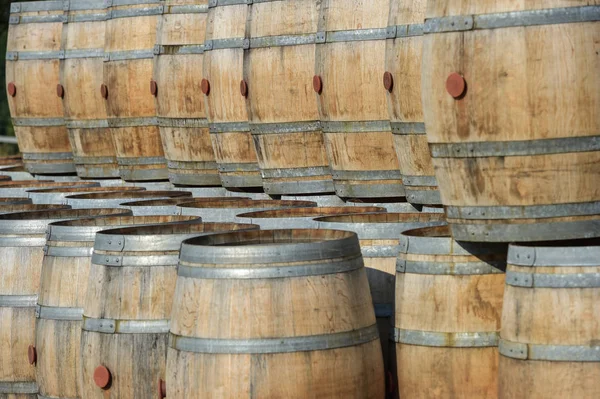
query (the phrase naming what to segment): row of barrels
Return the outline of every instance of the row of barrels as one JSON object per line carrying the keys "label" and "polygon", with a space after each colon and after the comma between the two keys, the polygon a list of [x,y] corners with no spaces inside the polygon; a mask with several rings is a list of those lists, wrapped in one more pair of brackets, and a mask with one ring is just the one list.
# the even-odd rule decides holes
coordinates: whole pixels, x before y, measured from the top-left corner
{"label": "row of barrels", "polygon": [[[0,294],[4,322],[0,330],[4,341],[0,394],[20,393],[26,398],[41,397],[247,397],[302,397],[311,396],[367,398],[400,397],[596,397],[600,392],[596,377],[600,371],[597,322],[600,266],[599,240],[510,245],[502,244],[470,243],[452,240],[441,213],[391,213],[379,207],[316,207],[315,203],[296,201],[256,201],[240,198],[193,198],[186,192],[153,192],[135,188],[72,187],[45,181],[58,187],[29,190],[30,198],[7,198],[0,211],[0,251],[6,261]],[[195,238],[200,235],[230,230],[245,231]],[[32,200],[54,204],[22,204]],[[41,197],[45,190],[54,197]]]}

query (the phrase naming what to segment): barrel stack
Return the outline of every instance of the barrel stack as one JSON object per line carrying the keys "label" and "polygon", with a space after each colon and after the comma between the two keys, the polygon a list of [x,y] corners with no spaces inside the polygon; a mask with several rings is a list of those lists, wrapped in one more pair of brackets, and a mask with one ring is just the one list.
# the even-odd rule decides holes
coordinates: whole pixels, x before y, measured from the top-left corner
{"label": "barrel stack", "polygon": [[0,253],[4,259],[0,290],[0,398],[166,398],[249,397],[402,398],[600,398],[600,146],[600,69],[596,48],[600,37],[600,5],[590,1],[389,0],[72,0],[12,3],[7,48],[7,94],[22,158],[0,159]]}

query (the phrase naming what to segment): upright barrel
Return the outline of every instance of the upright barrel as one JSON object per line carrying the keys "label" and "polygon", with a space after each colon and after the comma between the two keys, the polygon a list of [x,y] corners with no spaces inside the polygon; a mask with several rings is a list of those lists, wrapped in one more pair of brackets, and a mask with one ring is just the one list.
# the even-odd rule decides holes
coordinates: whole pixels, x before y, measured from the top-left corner
{"label": "upright barrel", "polygon": [[221,182],[224,187],[235,188],[262,187],[262,180],[255,147],[250,131],[244,93],[248,90],[243,79],[244,42],[247,38],[248,18],[251,7],[247,0],[211,0],[209,5],[204,52],[204,76],[207,93],[205,99],[211,139]]}
{"label": "upright barrel", "polygon": [[112,207],[118,207],[121,203],[138,200],[149,199],[184,198],[191,198],[191,193],[184,191],[147,191],[117,191],[70,195],[65,197],[65,203],[75,208],[94,208],[111,206]]}
{"label": "upright barrel", "polygon": [[28,190],[27,193],[28,197],[33,200],[34,203],[39,204],[64,204],[66,196],[91,193],[125,192],[137,192],[146,190],[142,187],[66,187],[64,188],[49,188]]}
{"label": "upright barrel", "polygon": [[600,142],[599,137],[600,69],[597,44],[600,36],[599,7],[597,2],[552,0],[543,2],[481,1],[444,0],[428,3],[422,61],[422,95],[427,136],[442,197],[454,238],[459,240],[509,242],[561,240],[600,236]]}
{"label": "upright barrel", "polygon": [[400,251],[396,271],[396,292],[395,333],[399,392],[401,398],[421,397],[434,398],[496,398],[498,386],[498,338],[504,286],[504,271],[506,267],[507,244],[470,243],[454,241],[447,226],[406,231],[400,235]]}
{"label": "upright barrel", "polygon": [[165,0],[163,15],[158,18],[157,43],[154,49],[154,66],[153,79],[150,85],[150,92],[156,99],[156,107],[161,138],[169,172],[169,181],[174,184],[198,186],[219,186],[220,182],[209,132],[206,110],[203,97],[199,90],[202,77],[202,71],[208,0]]}
{"label": "upright barrel", "polygon": [[115,214],[124,211],[112,209],[85,210],[57,209],[29,212],[20,212],[0,215],[0,257],[2,261],[2,278],[0,280],[0,351],[2,358],[0,365],[0,392],[5,398],[37,399],[38,386],[36,382],[35,364],[36,358],[33,346],[35,339],[35,312],[39,289],[47,225],[54,221],[104,215]]}
{"label": "upright barrel", "polygon": [[600,324],[600,239],[587,240],[546,242],[527,244],[511,244],[509,248],[500,337],[499,397],[503,399],[514,398],[594,398],[600,396]]}
{"label": "upright barrel", "polygon": [[66,20],[62,1],[36,1],[10,4],[9,32],[7,41],[6,68],[7,96],[15,132],[27,171],[33,174],[56,174],[75,173],[71,148],[67,131],[64,123],[63,106],[61,100],[57,95],[57,86],[59,82],[59,60],[65,56],[61,48],[63,25]]}
{"label": "upright barrel", "polygon": [[162,144],[156,117],[156,106],[153,97],[147,92],[152,77],[154,50],[158,21],[164,9],[163,2],[156,0],[111,0],[112,5],[109,9],[110,18],[107,22],[106,29],[104,64],[103,74],[104,82],[98,89],[106,101],[108,124],[112,132],[120,176],[124,181],[168,180],[168,173]]}
{"label": "upright barrel", "polygon": [[[182,245],[172,313],[167,361],[167,393],[169,398],[207,397],[215,393],[227,398],[278,397],[294,398],[317,397],[346,398],[382,398],[384,394],[383,367],[376,325],[366,276],[356,234],[344,231],[303,229],[299,230],[269,230],[220,234],[187,240]],[[224,302],[229,306],[214,306]],[[189,311],[190,307],[196,310],[192,315]]]}
{"label": "upright barrel", "polygon": [[74,0],[65,2],[67,21],[63,28],[62,47],[65,56],[60,62],[60,81],[57,94],[62,97],[65,121],[74,158],[77,175],[82,178],[118,178],[119,174],[113,138],[108,127],[105,102],[98,89],[103,82],[104,48],[107,14],[107,2],[102,0],[81,1]]}
{"label": "upright barrel", "polygon": [[399,243],[400,234],[407,230],[423,227],[444,225],[445,221],[444,215],[432,213],[394,213],[364,214],[355,214],[319,217],[315,219],[320,229],[334,229],[352,231],[358,235],[369,284],[379,331],[386,374],[388,378],[386,379],[387,391],[397,397],[396,390],[396,363],[395,346],[392,332],[395,301],[395,275],[397,258],[400,250]]}
{"label": "upright barrel", "polygon": [[287,208],[314,207],[316,203],[309,201],[271,200],[251,200],[241,199],[230,201],[215,200],[209,198],[205,199],[196,199],[191,202],[184,203],[177,205],[182,215],[194,215],[202,217],[203,221],[208,222],[244,222],[248,223],[248,219],[244,221],[238,217],[239,214],[257,211]]}
{"label": "upright barrel", "polygon": [[246,95],[250,126],[258,157],[265,193],[272,194],[328,193],[334,190],[316,103],[310,88],[315,62],[315,46],[318,20],[321,3],[310,0],[278,0],[253,3],[250,13],[250,33],[245,45],[244,64],[244,79],[242,83],[242,94]]}
{"label": "upright barrel", "polygon": [[397,157],[394,150],[385,93],[381,88],[381,77],[384,71],[385,59],[385,42],[390,0],[359,1],[355,0],[326,0],[322,3],[317,36],[315,72],[313,85],[316,95],[331,168],[337,195],[346,198],[402,197],[404,193]]}
{"label": "upright barrel", "polygon": [[385,55],[385,71],[383,75],[383,88],[386,92],[389,114],[395,149],[400,167],[400,173],[408,201],[417,204],[440,204],[441,200],[426,137],[421,96],[421,75],[423,30],[427,0],[406,1],[398,0],[390,0],[390,7]]}
{"label": "upright barrel", "polygon": [[95,236],[98,231],[119,227],[148,224],[181,222],[194,219],[194,217],[176,216],[158,216],[134,217],[127,215],[127,210],[122,210],[124,215],[55,222],[48,225],[46,248],[43,260],[40,291],[37,303],[35,348],[37,380],[41,396],[55,398],[82,398],[82,381],[80,371],[81,359],[80,352],[81,332],[83,316],[83,307],[87,291],[89,271]]}
{"label": "upright barrel", "polygon": [[254,229],[258,226],[238,224],[196,223],[192,222],[135,227],[103,231],[96,234],[83,315],[83,328],[81,339],[82,397],[93,399],[120,398],[149,398],[160,397],[160,381],[165,379],[169,323],[177,276],[176,271],[182,240],[215,232]]}

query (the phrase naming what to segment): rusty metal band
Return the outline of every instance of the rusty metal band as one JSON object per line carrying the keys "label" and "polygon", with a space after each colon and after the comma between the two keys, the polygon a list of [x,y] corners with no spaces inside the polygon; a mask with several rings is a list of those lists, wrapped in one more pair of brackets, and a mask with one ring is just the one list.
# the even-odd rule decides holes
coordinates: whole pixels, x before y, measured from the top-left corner
{"label": "rusty metal band", "polygon": [[14,126],[23,126],[44,127],[53,127],[64,126],[65,122],[63,118],[12,118],[12,122]]}
{"label": "rusty metal band", "polygon": [[299,133],[317,131],[321,131],[321,123],[318,121],[309,121],[305,122],[272,123],[249,123],[250,130],[253,135],[275,134],[290,133]]}
{"label": "rusty metal band", "polygon": [[[489,219],[494,220],[511,219],[550,218],[577,216],[590,216],[600,214],[600,201],[592,202],[542,205],[515,206],[447,206],[446,209],[448,219],[465,219],[472,220]],[[510,240],[507,242],[512,242],[515,240]]]}
{"label": "rusty metal band", "polygon": [[204,44],[204,50],[207,51],[223,49],[233,49],[237,48],[242,49],[248,48],[248,42],[243,38],[224,38],[222,39],[218,39],[206,40]]}
{"label": "rusty metal band", "polygon": [[0,381],[0,394],[34,394],[38,393],[39,389],[37,383],[34,381]]}
{"label": "rusty metal band", "polygon": [[343,121],[321,122],[321,127],[324,133],[357,133],[380,132],[389,132],[391,129],[390,122],[385,120],[381,120],[379,121]]}
{"label": "rusty metal band", "polygon": [[94,332],[109,334],[164,334],[169,332],[169,320],[126,320],[98,318],[92,318],[84,315],[83,318],[83,331]]}
{"label": "rusty metal band", "polygon": [[387,27],[386,32],[386,38],[390,39],[421,36],[424,34],[424,23],[420,23],[416,24],[404,24],[391,26]]}
{"label": "rusty metal band", "polygon": [[429,143],[431,153],[434,158],[467,158],[484,157],[517,156],[544,155],[600,151],[600,136],[584,136],[576,137],[532,140],[516,141],[482,142],[454,143]]}
{"label": "rusty metal band", "polygon": [[219,354],[268,354],[313,351],[318,351],[362,345],[379,339],[377,324],[355,330],[333,333],[307,336],[285,337],[254,339],[232,339],[202,338],[181,336],[171,333],[169,337],[169,346],[174,349],[185,352]]}
{"label": "rusty metal band", "polygon": [[600,267],[600,246],[562,246],[558,242],[555,247],[541,247],[512,244],[509,246],[507,262],[512,265],[523,267]]}
{"label": "rusty metal band", "polygon": [[200,14],[208,12],[208,4],[196,4],[194,5],[166,5],[163,14]]}
{"label": "rusty metal band", "polygon": [[105,52],[103,57],[104,62],[117,61],[131,60],[148,59],[154,59],[154,48],[150,49],[131,50],[123,51]]}
{"label": "rusty metal band", "polygon": [[205,44],[199,44],[177,45],[160,45],[156,44],[153,49],[153,54],[158,56],[159,55],[179,55],[202,54],[205,52]]}
{"label": "rusty metal band", "polygon": [[209,125],[210,133],[213,134],[225,133],[234,132],[250,132],[250,127],[248,122],[232,122],[218,123],[210,122]]}
{"label": "rusty metal band", "polygon": [[65,50],[63,59],[67,59],[90,58],[104,58],[104,48],[99,48],[95,49],[87,49]]}
{"label": "rusty metal band", "polygon": [[37,302],[38,296],[36,295],[0,295],[0,307],[19,308],[30,308],[35,307]]}
{"label": "rusty metal band", "polygon": [[12,51],[8,51],[6,54],[6,60],[10,61],[25,60],[57,60],[64,59],[66,53],[62,50],[58,50],[56,51],[18,51],[20,52]]}
{"label": "rusty metal band", "polygon": [[89,129],[108,128],[108,121],[105,119],[101,119],[97,120],[64,120],[65,126],[69,129]]}
{"label": "rusty metal band", "polygon": [[323,43],[351,42],[360,41],[366,41],[383,40],[387,38],[387,28],[374,28],[370,29],[344,30],[337,31],[316,32],[316,43],[322,44]]}
{"label": "rusty metal band", "polygon": [[426,128],[424,123],[420,122],[390,122],[392,134],[405,135],[426,135]]}
{"label": "rusty metal band", "polygon": [[75,321],[79,321],[83,320],[83,308],[70,307],[66,307],[46,306],[37,304],[36,307],[36,313],[35,311],[36,318],[43,319],[52,320]]}
{"label": "rusty metal band", "polygon": [[531,10],[497,13],[473,15],[451,16],[427,19],[425,22],[424,34],[481,30],[504,28],[547,25],[571,23],[593,22],[600,20],[600,6],[580,6],[578,7],[571,7]]}
{"label": "rusty metal band", "polygon": [[208,128],[208,123],[207,119],[203,118],[175,118],[159,117],[156,119],[158,126],[163,127],[193,128]]}
{"label": "rusty metal band", "polygon": [[131,117],[129,118],[108,118],[107,121],[109,127],[114,128],[134,127],[151,126],[158,126],[158,121],[156,117]]}
{"label": "rusty metal band", "polygon": [[596,344],[586,345],[547,345],[515,342],[503,339],[499,339],[499,353],[506,357],[522,360],[530,360],[560,362],[600,362],[600,345]]}
{"label": "rusty metal band", "polygon": [[395,342],[410,345],[437,347],[469,348],[494,347],[498,346],[499,334],[497,331],[483,332],[438,332],[413,330],[394,328],[394,338]]}

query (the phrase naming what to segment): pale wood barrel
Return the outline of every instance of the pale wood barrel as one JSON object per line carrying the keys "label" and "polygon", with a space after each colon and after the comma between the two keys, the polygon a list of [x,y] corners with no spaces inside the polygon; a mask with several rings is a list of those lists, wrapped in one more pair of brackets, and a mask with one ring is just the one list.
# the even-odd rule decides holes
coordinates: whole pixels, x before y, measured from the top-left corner
{"label": "pale wood barrel", "polygon": [[569,1],[555,0],[536,2],[443,0],[428,3],[422,61],[422,95],[427,136],[442,197],[454,238],[467,241],[516,242],[600,237],[600,141],[599,137],[600,67],[597,44],[600,39],[599,1]]}
{"label": "pale wood barrel", "polygon": [[441,200],[426,137],[421,96],[421,68],[423,33],[423,25],[425,16],[426,0],[403,1],[399,0],[390,0],[390,7],[385,55],[385,71],[383,75],[383,87],[386,93],[394,143],[407,200],[416,204],[440,204]]}
{"label": "pale wood barrel", "polygon": [[517,245],[511,243],[508,253],[506,280],[500,337],[499,397],[503,399],[514,398],[543,399],[550,398],[596,398],[600,396],[600,239],[587,240],[547,242]]}
{"label": "pale wood barrel", "polygon": [[60,84],[57,92],[63,99],[64,115],[73,154],[77,175],[82,178],[118,178],[119,174],[114,143],[108,124],[105,102],[101,95],[99,88],[103,82],[104,48],[107,14],[107,1],[98,0],[79,1],[75,0],[65,3],[68,21],[63,27],[62,46],[64,57],[60,63]]}
{"label": "pale wood barrel", "polygon": [[393,397],[397,397],[397,374],[394,336],[392,330],[394,321],[396,261],[400,250],[399,243],[400,234],[404,231],[423,227],[444,225],[445,221],[444,215],[432,213],[383,213],[379,214],[355,214],[319,217],[315,219],[319,229],[330,229],[352,231],[358,236],[365,265],[378,326],[386,376],[386,391]]}
{"label": "pale wood barrel", "polygon": [[95,182],[56,182],[51,180],[49,181],[25,180],[14,180],[10,181],[0,182],[0,195],[4,197],[28,197],[27,191],[35,189],[50,188],[95,187],[99,187],[99,183]]}
{"label": "pale wood barrel", "polygon": [[[220,234],[187,240],[182,245],[172,313],[167,361],[167,394],[169,398],[208,397],[216,393],[225,398],[281,397],[292,398],[320,397],[341,398],[384,398],[384,374],[376,322],[357,236],[352,232],[304,229],[299,230],[274,230]],[[216,302],[230,305],[215,306]],[[242,303],[244,312],[238,311]]]}
{"label": "pale wood barrel", "polygon": [[105,53],[103,74],[104,82],[98,89],[106,100],[108,123],[112,133],[120,175],[124,181],[168,180],[168,173],[160,133],[156,118],[156,107],[153,96],[149,95],[148,88],[152,79],[154,48],[156,41],[156,33],[159,17],[164,11],[163,1],[155,0],[140,1],[124,0],[111,0],[110,17],[106,24]]}
{"label": "pale wood barrel", "polygon": [[52,188],[28,190],[27,193],[28,197],[36,204],[64,204],[66,196],[72,195],[92,193],[126,192],[137,192],[146,190],[142,187],[69,187],[65,188]]}
{"label": "pale wood barrel", "polygon": [[[182,241],[192,237],[224,231],[258,229],[254,225],[226,223],[200,223],[188,222],[184,224],[169,224],[109,230],[96,234],[83,315],[83,328],[81,339],[82,397],[93,399],[120,398],[158,398],[160,381],[165,379],[169,323],[177,275],[177,265]],[[122,287],[134,287],[131,291]]]}
{"label": "pale wood barrel", "polygon": [[342,198],[404,197],[404,193],[397,157],[394,150],[385,93],[381,88],[381,77],[384,71],[385,59],[385,42],[389,11],[389,0],[358,1],[354,0],[324,0],[321,4],[321,13],[318,26],[314,85],[336,192]]}
{"label": "pale wood barrel", "polygon": [[314,72],[316,36],[320,3],[312,0],[278,0],[254,3],[249,14],[250,24],[245,46],[244,61],[244,81],[247,86],[247,105],[251,129],[260,165],[264,189],[267,194],[277,194],[328,193],[334,190],[316,103],[311,88],[311,80]]}
{"label": "pale wood barrel", "polygon": [[197,186],[219,186],[221,182],[218,175],[217,167],[210,137],[206,112],[203,96],[199,91],[202,76],[204,49],[208,0],[165,0],[163,14],[159,19],[155,49],[153,79],[150,85],[150,93],[155,97],[159,128],[169,172],[169,181],[174,184]]}
{"label": "pale wood barrel", "polygon": [[130,209],[134,215],[153,215],[157,214],[180,215],[182,214],[182,208],[177,205],[188,203],[192,203],[209,202],[213,203],[219,201],[232,201],[247,200],[250,198],[240,197],[213,197],[211,198],[172,198],[168,199],[146,200],[122,203],[121,206]]}
{"label": "pale wood barrel", "polygon": [[327,216],[351,214],[378,213],[385,213],[387,209],[380,207],[358,207],[343,206],[339,207],[306,207],[283,209],[278,209],[262,210],[238,214],[237,218],[248,223],[258,224],[263,229],[276,229],[291,228],[295,229],[304,228],[317,228],[319,223],[314,219]]}
{"label": "pale wood barrel", "polygon": [[117,207],[123,203],[137,200],[150,199],[185,198],[191,198],[191,192],[181,191],[143,191],[118,191],[95,193],[69,195],[65,197],[65,203],[75,208],[88,208],[111,207]]}
{"label": "pale wood barrel", "polygon": [[203,75],[209,86],[205,99],[212,143],[222,185],[229,188],[263,187],[255,146],[249,128],[245,98],[242,94],[244,76],[243,71],[244,44],[250,7],[246,0],[210,0],[209,5],[206,34]]}
{"label": "pale wood barrel", "polygon": [[9,31],[7,40],[6,69],[7,96],[16,136],[27,172],[38,174],[56,174],[75,173],[71,148],[67,131],[64,122],[63,108],[61,100],[57,95],[57,85],[59,81],[59,60],[64,56],[61,44],[63,24],[66,20],[62,1],[39,1],[39,2],[10,3]]}
{"label": "pale wood barrel", "polygon": [[2,398],[37,399],[38,386],[36,382],[34,345],[35,339],[35,311],[39,289],[47,225],[55,221],[128,212],[127,210],[109,209],[83,210],[56,209],[13,213],[0,215],[0,257],[2,261],[2,279],[0,279],[0,350],[2,357],[0,364],[0,394]]}
{"label": "pale wood barrel", "polygon": [[42,264],[41,285],[37,304],[35,350],[37,358],[36,363],[37,380],[41,396],[53,398],[81,398],[80,349],[83,307],[87,290],[89,271],[95,236],[98,231],[119,227],[148,224],[180,222],[190,220],[195,217],[171,216],[159,216],[133,217],[126,214],[128,210],[123,210],[123,216],[112,216],[57,222],[48,225],[46,248]]}
{"label": "pale wood barrel", "polygon": [[278,200],[251,200],[241,199],[230,201],[215,200],[209,198],[205,199],[194,199],[193,202],[182,203],[177,205],[182,215],[196,215],[202,217],[203,221],[208,222],[233,222],[248,223],[247,218],[245,221],[238,217],[239,214],[256,211],[287,208],[297,208],[312,207],[316,206],[316,202],[306,201]]}
{"label": "pale wood barrel", "polygon": [[504,284],[507,244],[469,243],[452,240],[448,226],[442,226],[406,231],[400,235],[400,250],[396,271],[396,291],[395,332],[399,393],[401,398],[421,397],[434,398],[497,398],[498,350],[498,341]]}

